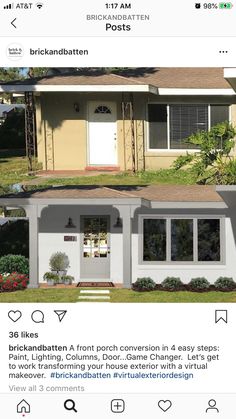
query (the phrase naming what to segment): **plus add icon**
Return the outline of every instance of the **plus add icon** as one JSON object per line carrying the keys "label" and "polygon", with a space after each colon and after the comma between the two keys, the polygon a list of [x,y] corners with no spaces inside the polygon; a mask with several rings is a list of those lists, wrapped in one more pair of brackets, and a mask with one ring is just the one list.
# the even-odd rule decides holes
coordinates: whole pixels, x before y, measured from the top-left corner
{"label": "plus add icon", "polygon": [[123,413],[125,409],[125,403],[123,399],[113,399],[111,402],[111,411],[114,413]]}

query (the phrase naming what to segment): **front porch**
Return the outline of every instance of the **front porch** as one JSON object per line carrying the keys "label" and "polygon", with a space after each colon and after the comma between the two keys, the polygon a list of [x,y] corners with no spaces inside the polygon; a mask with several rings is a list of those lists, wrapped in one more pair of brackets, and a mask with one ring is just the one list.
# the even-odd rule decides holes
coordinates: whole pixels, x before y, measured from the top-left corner
{"label": "front porch", "polygon": [[76,288],[78,283],[92,282],[107,285],[108,281],[118,287],[131,288],[132,280],[131,262],[132,258],[131,244],[132,238],[132,219],[136,209],[149,204],[141,198],[136,197],[127,191],[112,188],[91,186],[87,187],[60,187],[39,191],[26,192],[0,198],[0,205],[19,207],[24,209],[29,222],[29,263],[30,279],[29,288],[49,288],[44,280],[44,275],[49,269],[49,260],[52,254],[59,252],[67,253],[70,263],[67,274],[72,276],[76,279],[73,285],[58,284],[53,288],[71,289]]}

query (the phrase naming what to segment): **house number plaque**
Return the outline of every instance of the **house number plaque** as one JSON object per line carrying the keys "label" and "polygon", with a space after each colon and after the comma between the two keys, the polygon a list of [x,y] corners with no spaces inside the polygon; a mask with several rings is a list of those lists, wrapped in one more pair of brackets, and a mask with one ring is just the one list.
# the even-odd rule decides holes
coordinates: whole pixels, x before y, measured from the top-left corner
{"label": "house number plaque", "polygon": [[64,241],[68,242],[69,240],[69,242],[73,241],[77,241],[77,237],[75,236],[64,236]]}

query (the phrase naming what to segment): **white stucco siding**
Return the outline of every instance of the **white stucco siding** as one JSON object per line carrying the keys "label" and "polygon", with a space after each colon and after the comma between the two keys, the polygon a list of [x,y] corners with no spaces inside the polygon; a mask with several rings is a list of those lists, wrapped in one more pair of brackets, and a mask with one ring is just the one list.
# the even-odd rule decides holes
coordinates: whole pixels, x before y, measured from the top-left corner
{"label": "white stucco siding", "polygon": [[69,276],[70,275],[74,276],[77,283],[79,279],[80,265],[80,260],[77,247],[80,235],[78,234],[70,234],[77,237],[77,242],[64,242],[64,234],[58,233],[40,233],[39,236],[39,282],[43,282],[43,277],[44,273],[50,271],[49,260],[52,254],[56,252],[65,252],[69,258],[70,266],[67,272]]}
{"label": "white stucco siding", "polygon": [[210,283],[214,283],[217,278],[221,276],[232,277],[236,282],[236,248],[231,219],[228,217],[225,218],[225,230],[222,242],[224,257],[224,264],[204,264],[200,263],[190,264],[161,264],[163,265],[153,264],[154,265],[140,263],[140,242],[139,235],[137,232],[133,234],[132,245],[133,252],[132,263],[132,269],[133,273],[132,278],[132,282],[134,282],[141,277],[151,277],[155,282],[160,283],[168,276],[179,277],[184,283],[188,283],[193,277],[205,277]]}

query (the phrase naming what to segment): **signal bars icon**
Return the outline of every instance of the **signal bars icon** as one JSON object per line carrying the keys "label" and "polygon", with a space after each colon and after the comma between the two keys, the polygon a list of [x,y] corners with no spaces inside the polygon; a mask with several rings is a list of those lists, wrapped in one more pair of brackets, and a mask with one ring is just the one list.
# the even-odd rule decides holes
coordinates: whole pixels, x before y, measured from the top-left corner
{"label": "signal bars icon", "polygon": [[14,3],[11,3],[6,5],[2,8],[7,9],[13,9],[14,7]]}

